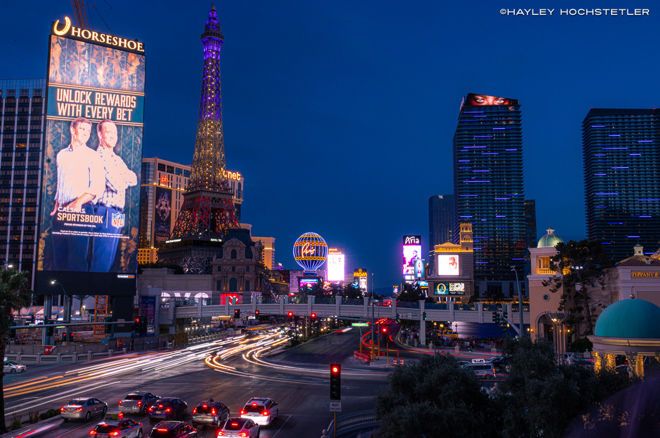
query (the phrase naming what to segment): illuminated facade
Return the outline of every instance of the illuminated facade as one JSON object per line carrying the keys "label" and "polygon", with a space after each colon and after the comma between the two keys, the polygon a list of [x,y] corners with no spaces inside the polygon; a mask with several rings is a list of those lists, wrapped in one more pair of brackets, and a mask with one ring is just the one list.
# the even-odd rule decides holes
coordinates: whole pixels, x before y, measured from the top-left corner
{"label": "illuminated facade", "polygon": [[261,244],[263,248],[263,262],[266,267],[271,271],[275,265],[275,237],[262,237],[252,236],[252,240]]}
{"label": "illuminated facade", "polygon": [[457,238],[458,223],[456,222],[455,195],[434,195],[429,198],[429,232],[430,248],[433,248],[435,245],[446,242],[455,242]]}
{"label": "illuminated facade", "polygon": [[0,260],[3,266],[12,265],[17,269],[34,273],[35,263],[35,245],[37,234],[37,214],[39,191],[43,129],[45,80],[18,80],[16,81],[0,81]]}
{"label": "illuminated facade", "polygon": [[527,243],[523,183],[522,128],[520,105],[517,100],[492,96],[468,94],[462,103],[454,139],[454,193],[456,197],[456,213],[458,222],[469,222],[473,223],[474,239],[475,273],[479,296],[496,298],[510,296],[515,293],[515,276],[512,265],[522,277]]}
{"label": "illuminated facade", "polygon": [[628,255],[632,246],[640,243],[650,255],[660,246],[660,118],[657,109],[591,109],[583,121],[583,149],[587,224],[588,238],[601,242],[613,261],[620,260]]}
{"label": "illuminated facade", "polygon": [[[140,249],[149,248],[158,248],[164,245],[165,241],[169,240],[177,218],[183,204],[185,190],[189,183],[191,171],[191,166],[178,163],[158,158],[144,158],[142,162],[140,228],[140,236],[139,243]],[[232,191],[233,201],[238,216],[242,205],[244,178],[239,172],[227,171],[227,179]],[[151,260],[154,258],[138,255],[138,260]]]}
{"label": "illuminated facade", "polygon": [[211,269],[211,261],[217,254],[229,229],[238,229],[239,225],[226,168],[222,111],[220,61],[224,37],[221,31],[216,9],[212,5],[201,39],[203,47],[204,61],[199,116],[195,146],[189,182],[184,195],[183,204],[169,239],[159,252],[162,262],[180,264],[186,273],[208,273]]}
{"label": "illuminated facade", "polygon": [[472,225],[468,223],[459,223],[459,244],[448,241],[434,246],[432,254],[431,268],[427,278],[429,285],[428,294],[439,302],[446,302],[450,301],[465,302],[471,301],[474,295],[474,259]]}

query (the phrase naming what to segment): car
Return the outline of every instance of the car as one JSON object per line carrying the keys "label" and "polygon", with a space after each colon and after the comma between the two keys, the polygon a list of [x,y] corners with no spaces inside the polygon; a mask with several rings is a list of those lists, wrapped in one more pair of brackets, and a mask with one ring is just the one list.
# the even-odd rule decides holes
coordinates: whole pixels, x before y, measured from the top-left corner
{"label": "car", "polygon": [[160,398],[150,406],[147,410],[150,420],[166,420],[183,419],[186,413],[187,405],[184,401],[178,398]]}
{"label": "car", "polygon": [[142,424],[138,423],[131,419],[123,418],[121,414],[116,416],[116,419],[106,417],[103,421],[98,424],[89,432],[89,436],[97,438],[141,438],[143,435],[142,428]]}
{"label": "car", "polygon": [[210,400],[201,402],[193,409],[192,416],[192,422],[195,427],[204,426],[208,425],[218,427],[226,421],[230,414],[228,407],[221,402],[210,399]]}
{"label": "car", "polygon": [[240,412],[241,418],[245,418],[253,420],[257,425],[268,426],[278,417],[278,404],[271,399],[266,397],[254,397],[248,400],[243,408]]}
{"label": "car", "polygon": [[12,373],[21,373],[25,371],[26,371],[27,366],[23,364],[19,364],[11,361],[5,361],[3,366],[4,372],[5,374]]}
{"label": "car", "polygon": [[260,427],[253,420],[246,418],[229,418],[217,432],[217,437],[244,437],[255,438],[259,437]]}
{"label": "car", "polygon": [[120,412],[127,414],[146,414],[149,407],[159,399],[159,397],[149,392],[136,391],[128,394],[118,403]]}
{"label": "car", "polygon": [[181,421],[161,421],[152,428],[149,437],[156,438],[187,438],[198,437],[197,430],[191,425]]}
{"label": "car", "polygon": [[60,414],[64,421],[73,420],[80,420],[89,421],[94,416],[105,416],[107,409],[107,404],[95,398],[77,398],[71,400],[65,405],[60,408]]}
{"label": "car", "polygon": [[486,364],[475,363],[473,364],[469,364],[464,367],[465,369],[473,371],[477,378],[491,378],[496,377],[495,369],[492,364]]}

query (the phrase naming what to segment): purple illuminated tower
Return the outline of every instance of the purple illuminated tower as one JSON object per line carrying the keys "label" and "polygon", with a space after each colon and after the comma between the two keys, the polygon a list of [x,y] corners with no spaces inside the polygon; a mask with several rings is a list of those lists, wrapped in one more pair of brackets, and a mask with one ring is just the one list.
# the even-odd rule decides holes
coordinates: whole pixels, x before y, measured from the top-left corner
{"label": "purple illuminated tower", "polygon": [[223,130],[220,66],[221,52],[224,38],[221,32],[216,9],[212,6],[201,39],[203,47],[204,59],[199,118],[191,173],[183,204],[176,221],[171,239],[159,252],[159,260],[181,265],[186,272],[199,273],[208,271],[210,260],[223,240],[228,229],[238,228],[238,220],[229,184],[227,180]]}

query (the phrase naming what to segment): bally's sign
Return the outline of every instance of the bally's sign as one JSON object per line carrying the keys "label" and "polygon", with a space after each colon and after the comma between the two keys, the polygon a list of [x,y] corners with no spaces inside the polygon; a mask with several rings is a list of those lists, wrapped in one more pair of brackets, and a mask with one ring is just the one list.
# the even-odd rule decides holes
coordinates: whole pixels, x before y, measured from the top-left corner
{"label": "bally's sign", "polygon": [[139,53],[144,53],[144,46],[142,42],[104,33],[83,29],[72,25],[71,19],[66,15],[62,23],[58,18],[53,24],[52,33],[57,36],[65,36],[81,40]]}

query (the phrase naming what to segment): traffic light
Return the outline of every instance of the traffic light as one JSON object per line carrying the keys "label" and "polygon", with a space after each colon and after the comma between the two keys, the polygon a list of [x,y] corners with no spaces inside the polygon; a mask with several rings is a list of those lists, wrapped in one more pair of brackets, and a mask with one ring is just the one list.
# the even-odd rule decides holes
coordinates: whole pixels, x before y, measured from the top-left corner
{"label": "traffic light", "polygon": [[335,364],[330,364],[330,400],[341,400],[341,364],[333,363]]}
{"label": "traffic light", "polygon": [[382,335],[383,334],[387,334],[388,332],[388,328],[384,326],[384,327],[381,328]]}
{"label": "traffic light", "polygon": [[400,315],[397,311],[396,316],[396,322],[399,323],[400,323]]}
{"label": "traffic light", "polygon": [[289,319],[293,319],[294,315],[295,314],[291,311],[289,311],[287,312],[287,316]]}
{"label": "traffic light", "polygon": [[255,311],[255,317],[256,317],[258,318],[260,314],[260,312],[257,308]]}
{"label": "traffic light", "polygon": [[316,320],[317,318],[317,314],[316,312],[312,312],[310,316],[311,320]]}
{"label": "traffic light", "polygon": [[424,313],[423,311],[422,315],[422,319],[425,321],[427,316],[425,311]]}
{"label": "traffic light", "polygon": [[240,309],[234,309],[234,318],[240,318]]}

